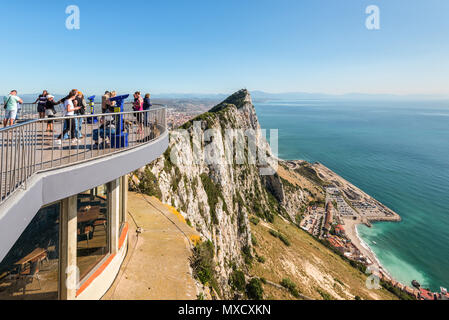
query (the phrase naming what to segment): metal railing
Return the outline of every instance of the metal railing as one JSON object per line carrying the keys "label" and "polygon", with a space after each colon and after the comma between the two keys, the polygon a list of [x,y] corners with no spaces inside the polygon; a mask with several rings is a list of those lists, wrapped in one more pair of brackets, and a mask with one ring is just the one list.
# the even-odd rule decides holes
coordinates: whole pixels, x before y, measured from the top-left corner
{"label": "metal railing", "polygon": [[[37,103],[24,103],[19,105],[17,116],[17,122],[21,122],[30,120],[38,118]],[[124,111],[132,111],[133,102],[124,102]],[[5,113],[4,104],[0,104],[0,118],[4,120]],[[63,109],[63,103],[55,107],[57,113],[62,115]],[[101,112],[101,103],[97,102],[95,104],[95,112]],[[152,105],[157,105],[156,103]]]}
{"label": "metal railing", "polygon": [[[161,105],[154,105],[151,110],[76,116],[39,119],[34,119],[9,127],[0,129],[0,204],[13,194],[16,190],[27,187],[27,182],[31,176],[39,172],[84,162],[121,152],[140,146],[156,139],[166,131],[166,107]],[[53,132],[47,131],[53,128]]]}

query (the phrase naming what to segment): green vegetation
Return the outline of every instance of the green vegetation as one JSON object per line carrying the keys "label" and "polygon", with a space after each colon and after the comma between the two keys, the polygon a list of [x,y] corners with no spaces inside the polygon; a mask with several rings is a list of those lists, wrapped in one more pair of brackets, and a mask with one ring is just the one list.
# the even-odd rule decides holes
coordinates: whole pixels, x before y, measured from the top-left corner
{"label": "green vegetation", "polygon": [[182,175],[179,168],[176,165],[175,168],[175,174],[173,175],[171,184],[172,186],[173,192],[176,192],[178,190],[179,184],[180,183],[182,179]]}
{"label": "green vegetation", "polygon": [[308,164],[304,164],[299,167],[300,168],[295,169],[296,172],[300,174],[300,175],[317,184],[322,187],[325,186],[325,182],[321,179],[319,177],[316,171]]}
{"label": "green vegetation", "polygon": [[402,300],[416,300],[416,298],[404,292],[398,288],[392,286],[390,283],[383,280],[380,280],[380,285],[393,294]]}
{"label": "green vegetation", "polygon": [[246,292],[248,299],[255,300],[262,300],[263,298],[263,289],[261,280],[257,278],[253,278],[247,285],[246,288]]}
{"label": "green vegetation", "polygon": [[162,193],[159,187],[159,184],[156,177],[155,176],[148,167],[146,167],[143,174],[140,177],[140,182],[138,186],[138,188],[141,192],[150,196],[153,196],[159,199],[163,198],[162,197]]}
{"label": "green vegetation", "polygon": [[258,247],[258,242],[256,237],[253,235],[251,235],[251,239],[252,245],[256,247],[257,245]]}
{"label": "green vegetation", "polygon": [[253,260],[253,257],[251,253],[251,248],[247,245],[242,248],[242,255],[246,264],[250,266]]}
{"label": "green vegetation", "polygon": [[287,246],[290,246],[291,244],[287,237],[280,233],[274,230],[270,229],[269,232],[273,237],[278,238]]}
{"label": "green vegetation", "polygon": [[245,290],[246,283],[245,276],[243,272],[239,270],[234,270],[232,274],[231,273],[230,283],[231,287],[235,290],[242,292]]}
{"label": "green vegetation", "polygon": [[199,121],[204,122],[207,124],[207,128],[211,128],[212,127],[215,120],[215,114],[211,112],[206,112],[202,114],[187,122],[181,126],[180,125],[180,129],[182,129],[186,130],[192,127],[194,122],[195,122]]}
{"label": "green vegetation", "polygon": [[297,185],[293,184],[287,180],[281,177],[280,178],[281,181],[284,186],[285,187],[291,191],[293,191],[293,192],[298,190],[300,188]]}
{"label": "green vegetation", "polygon": [[193,272],[194,276],[204,285],[208,285],[215,289],[216,292],[219,293],[219,288],[216,279],[215,271],[214,254],[214,244],[210,241],[197,244],[193,251],[193,255],[191,259],[191,265]]}
{"label": "green vegetation", "polygon": [[267,262],[266,261],[265,257],[257,255],[256,257],[258,262],[263,264],[263,263]]}
{"label": "green vegetation", "polygon": [[204,173],[200,175],[200,176],[204,189],[207,195],[209,207],[210,207],[210,213],[213,224],[217,225],[218,224],[218,220],[216,210],[217,205],[219,201],[219,198],[221,198],[223,202],[223,210],[227,212],[227,207],[225,203],[224,198],[221,191],[207,174]]}
{"label": "green vegetation", "polygon": [[260,220],[259,218],[255,217],[253,217],[253,216],[249,218],[250,222],[256,226],[259,224]]}
{"label": "green vegetation", "polygon": [[355,261],[352,260],[348,258],[341,252],[334,247],[333,247],[329,241],[321,239],[315,239],[318,241],[327,248],[329,249],[336,254],[341,257],[344,261],[348,262],[351,266],[357,269],[362,273],[364,274],[366,273],[366,269],[367,267],[363,264],[359,262]]}
{"label": "green vegetation", "polygon": [[197,299],[198,301],[202,301],[205,300],[204,294],[202,293],[201,293],[197,295]]}
{"label": "green vegetation", "polygon": [[296,287],[296,284],[292,282],[289,278],[284,278],[280,283],[283,287],[287,289],[294,297],[299,298],[300,296],[300,295]]}
{"label": "green vegetation", "polygon": [[236,106],[238,108],[242,107],[248,94],[249,94],[247,90],[243,89],[239,91],[230,96],[225,100],[210,110],[210,112],[215,113],[222,111],[232,105]]}
{"label": "green vegetation", "polygon": [[316,288],[316,290],[321,296],[324,300],[334,300],[332,296],[330,294],[323,290],[318,288]]}

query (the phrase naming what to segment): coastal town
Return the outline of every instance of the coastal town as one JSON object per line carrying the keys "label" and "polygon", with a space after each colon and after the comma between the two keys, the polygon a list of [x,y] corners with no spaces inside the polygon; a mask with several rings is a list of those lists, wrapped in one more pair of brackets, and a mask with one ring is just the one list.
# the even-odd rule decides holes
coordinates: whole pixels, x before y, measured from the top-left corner
{"label": "coastal town", "polygon": [[313,167],[321,179],[331,182],[324,188],[326,196],[324,205],[318,205],[308,206],[303,213],[300,228],[322,241],[326,241],[337,251],[350,260],[363,264],[369,272],[393,287],[418,300],[449,300],[449,295],[446,288],[441,288],[439,293],[423,288],[416,280],[409,286],[394,280],[380,264],[375,255],[360,238],[357,231],[357,225],[362,224],[372,228],[372,222],[379,221],[400,221],[401,219],[399,215],[317,162]]}

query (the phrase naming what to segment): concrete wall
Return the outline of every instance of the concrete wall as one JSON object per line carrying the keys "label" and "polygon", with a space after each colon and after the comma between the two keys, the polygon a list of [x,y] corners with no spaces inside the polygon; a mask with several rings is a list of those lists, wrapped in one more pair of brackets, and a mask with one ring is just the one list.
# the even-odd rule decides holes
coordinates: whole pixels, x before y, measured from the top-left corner
{"label": "concrete wall", "polygon": [[44,172],[37,174],[30,179],[25,190],[19,190],[0,206],[0,260],[1,262],[42,206],[67,198],[119,178],[150,163],[162,155],[168,147],[168,130],[157,140],[136,148],[113,155],[108,155],[103,158],[68,167]]}

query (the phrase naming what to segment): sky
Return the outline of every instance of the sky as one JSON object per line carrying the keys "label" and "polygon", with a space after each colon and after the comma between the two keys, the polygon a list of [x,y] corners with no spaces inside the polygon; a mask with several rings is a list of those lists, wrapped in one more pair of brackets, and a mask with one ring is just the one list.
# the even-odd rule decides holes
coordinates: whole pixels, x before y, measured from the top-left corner
{"label": "sky", "polygon": [[[51,0],[9,1],[1,0],[0,30],[3,45],[0,51],[0,95],[16,89],[21,93],[35,93],[47,88],[52,93],[65,93],[74,88],[96,93],[114,89],[120,92],[142,91],[156,93],[226,93],[245,88],[275,93],[284,92],[304,92],[338,94],[351,93],[369,93],[449,95],[449,0],[228,0],[224,1],[212,0],[140,0],[115,1],[97,0]],[[364,24],[368,16],[365,12],[368,5],[377,5],[380,10],[380,30],[368,30]],[[66,29],[66,7],[74,4],[80,9],[80,30]]]}

